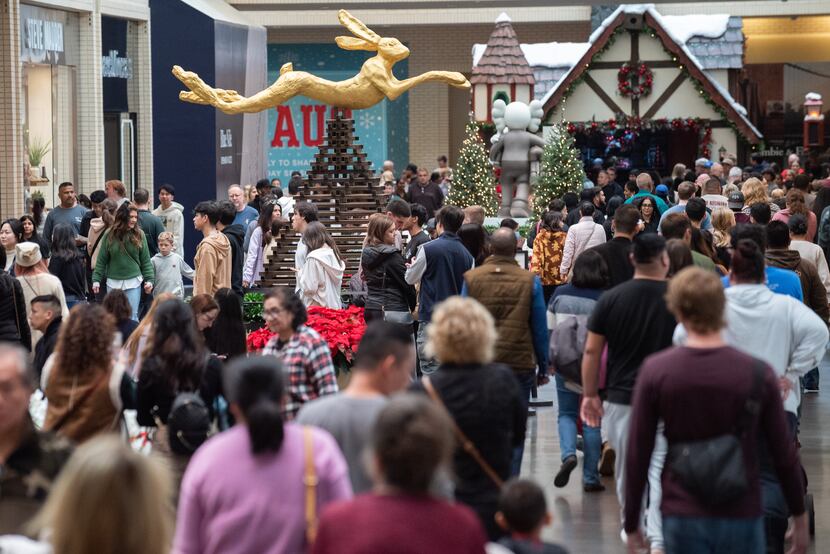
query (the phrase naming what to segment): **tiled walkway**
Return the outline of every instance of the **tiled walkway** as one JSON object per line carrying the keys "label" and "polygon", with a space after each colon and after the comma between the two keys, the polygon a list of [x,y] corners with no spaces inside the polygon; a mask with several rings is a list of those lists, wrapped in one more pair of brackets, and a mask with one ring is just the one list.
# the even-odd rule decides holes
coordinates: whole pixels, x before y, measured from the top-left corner
{"label": "tiled walkway", "polygon": [[[572,554],[593,553],[625,553],[625,548],[620,539],[619,510],[612,477],[602,478],[606,488],[604,492],[587,494],[582,491],[581,480],[582,457],[579,453],[580,464],[572,474],[568,485],[560,490],[554,487],[553,480],[560,463],[556,416],[555,386],[551,383],[539,390],[540,400],[553,400],[554,407],[537,408],[537,416],[530,419],[522,475],[531,477],[544,486],[554,519],[554,524],[545,530],[545,539],[566,546]],[[830,552],[830,357],[824,359],[821,370],[824,388],[820,394],[804,395],[800,438],[802,445],[801,455],[809,478],[809,490],[815,498],[816,532],[810,552]]]}

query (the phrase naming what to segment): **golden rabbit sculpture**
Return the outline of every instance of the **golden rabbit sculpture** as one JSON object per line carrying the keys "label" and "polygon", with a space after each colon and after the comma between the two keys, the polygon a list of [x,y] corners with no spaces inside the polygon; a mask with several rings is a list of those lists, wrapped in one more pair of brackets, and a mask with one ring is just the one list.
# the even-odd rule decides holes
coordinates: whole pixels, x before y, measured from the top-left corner
{"label": "golden rabbit sculpture", "polygon": [[175,65],[172,72],[190,91],[181,91],[179,97],[183,101],[214,106],[226,114],[253,113],[275,107],[298,95],[302,95],[338,107],[352,109],[363,109],[374,105],[385,98],[393,100],[417,85],[432,81],[443,82],[459,88],[470,88],[470,83],[460,72],[432,71],[401,81],[395,78],[392,72],[393,65],[409,56],[410,50],[395,38],[380,37],[345,10],[340,10],[338,16],[340,23],[352,33],[354,37],[336,36],[336,44],[344,50],[362,50],[377,52],[377,55],[365,61],[358,74],[346,80],[333,82],[302,71],[294,71],[291,62],[281,66],[279,78],[270,87],[249,97],[243,97],[235,91],[210,87],[196,74]]}

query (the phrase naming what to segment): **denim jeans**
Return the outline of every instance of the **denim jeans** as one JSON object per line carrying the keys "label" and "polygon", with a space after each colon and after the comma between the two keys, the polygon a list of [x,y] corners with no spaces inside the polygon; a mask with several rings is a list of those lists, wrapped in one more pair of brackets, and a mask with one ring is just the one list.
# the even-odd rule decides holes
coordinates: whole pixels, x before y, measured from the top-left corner
{"label": "denim jeans", "polygon": [[66,295],[65,297],[67,309],[70,310],[77,304],[82,303],[86,303],[87,301],[86,297],[81,297],[74,295]]}
{"label": "denim jeans", "polygon": [[[558,405],[558,428],[561,457],[562,461],[571,456],[576,456],[577,432],[577,421],[581,397],[578,393],[568,390],[565,386],[565,381],[560,375],[555,375]],[[602,442],[600,434],[600,428],[589,426],[583,422],[583,451],[584,455],[583,466],[583,484],[599,484],[598,463],[600,458]]]}
{"label": "denim jeans", "polygon": [[420,320],[416,339],[417,353],[420,365],[420,370],[423,375],[429,375],[433,373],[438,369],[439,365],[436,359],[427,356],[425,352],[425,347],[427,340],[427,330],[429,323]]}
{"label": "denim jeans", "polygon": [[663,516],[663,532],[667,554],[730,554],[738,552],[749,554],[763,554],[765,548],[763,518],[718,518],[696,517]]}
{"label": "denim jeans", "polygon": [[[531,391],[535,383],[536,375],[534,370],[533,372],[514,373],[520,388],[520,395],[524,405],[524,412],[527,413]],[[512,456],[511,467],[511,477],[516,477],[520,474],[524,448],[524,441],[521,445],[514,447]]]}
{"label": "denim jeans", "polygon": [[[132,310],[132,319],[138,322],[138,312],[142,289],[140,285],[139,287],[128,289],[122,289],[122,291],[126,296],[128,300]],[[107,286],[108,291],[114,290],[108,287]]]}

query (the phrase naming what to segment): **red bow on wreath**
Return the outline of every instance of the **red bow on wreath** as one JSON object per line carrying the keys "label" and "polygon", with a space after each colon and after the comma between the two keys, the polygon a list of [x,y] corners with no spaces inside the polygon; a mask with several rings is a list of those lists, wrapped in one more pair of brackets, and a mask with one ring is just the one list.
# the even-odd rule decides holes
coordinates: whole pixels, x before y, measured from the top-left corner
{"label": "red bow on wreath", "polygon": [[[624,63],[618,73],[618,91],[621,96],[625,97],[638,98],[642,96],[647,96],[652,91],[653,85],[653,73],[644,63],[640,63],[636,69],[636,74],[633,67],[628,63]],[[637,77],[637,87],[633,86],[632,81],[635,76]]]}

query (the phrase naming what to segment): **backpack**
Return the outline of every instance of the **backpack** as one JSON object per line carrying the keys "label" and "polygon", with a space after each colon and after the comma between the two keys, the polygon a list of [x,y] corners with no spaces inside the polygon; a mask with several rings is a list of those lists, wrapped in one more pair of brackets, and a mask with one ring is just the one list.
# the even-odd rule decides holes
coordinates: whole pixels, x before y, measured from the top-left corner
{"label": "backpack", "polygon": [[169,446],[172,452],[183,455],[192,455],[207,439],[211,430],[211,417],[207,406],[199,394],[194,392],[180,392],[175,398],[169,413],[167,421],[167,427]]}
{"label": "backpack", "polygon": [[555,372],[568,382],[574,388],[578,387],[580,393],[582,383],[581,368],[583,352],[587,338],[587,325],[588,315],[569,315],[554,325],[549,344],[550,360]]}

